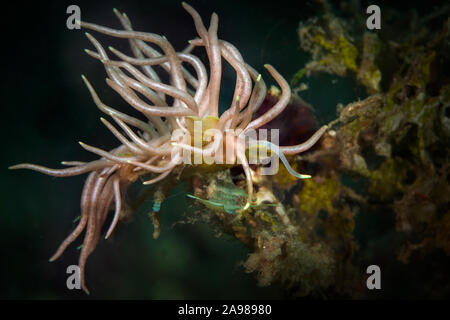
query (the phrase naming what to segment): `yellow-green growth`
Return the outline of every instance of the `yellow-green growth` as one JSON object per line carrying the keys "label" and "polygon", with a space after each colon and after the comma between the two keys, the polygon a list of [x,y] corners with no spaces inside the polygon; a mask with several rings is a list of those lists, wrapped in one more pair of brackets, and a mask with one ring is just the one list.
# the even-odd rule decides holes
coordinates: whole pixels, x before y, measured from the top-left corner
{"label": "yellow-green growth", "polygon": [[259,211],[258,214],[258,218],[264,222],[269,224],[271,227],[272,232],[277,232],[279,228],[278,229],[277,224],[275,220],[268,214],[262,211]]}
{"label": "yellow-green growth", "polygon": [[[284,165],[280,165],[277,173],[274,177],[274,179],[278,185],[286,187],[288,187],[293,183],[299,180],[295,177],[289,173],[289,172]],[[293,170],[298,172],[299,170],[297,162],[290,163]]]}
{"label": "yellow-green growth", "polygon": [[292,87],[296,85],[305,74],[307,69],[303,68],[296,72],[296,73],[293,77],[292,82],[291,80],[291,85]]}
{"label": "yellow-green growth", "polygon": [[304,180],[304,184],[301,190],[298,195],[300,202],[299,206],[301,211],[308,214],[313,215],[317,214],[322,209],[328,212],[334,211],[333,207],[332,202],[337,195],[340,189],[340,183],[338,179],[334,177],[326,178],[328,177],[322,177],[320,182],[317,182],[313,179]]}
{"label": "yellow-green growth", "polygon": [[391,199],[394,195],[403,190],[403,184],[406,177],[407,171],[407,165],[393,159],[389,158],[380,165],[380,167],[376,170],[371,171],[370,176],[370,180],[369,191],[372,195],[376,195],[380,200],[387,200]]}
{"label": "yellow-green growth", "polygon": [[328,54],[317,63],[324,65],[331,65],[333,61],[343,65],[348,69],[355,72],[357,71],[357,61],[358,51],[354,45],[343,36],[341,35],[334,41],[329,41],[325,38],[323,34],[317,34],[314,38],[314,42],[322,47],[326,50]]}
{"label": "yellow-green growth", "polygon": [[337,49],[340,56],[341,56],[346,67],[351,70],[356,72],[357,70],[357,61],[356,61],[358,54],[357,48],[341,35],[338,39]]}

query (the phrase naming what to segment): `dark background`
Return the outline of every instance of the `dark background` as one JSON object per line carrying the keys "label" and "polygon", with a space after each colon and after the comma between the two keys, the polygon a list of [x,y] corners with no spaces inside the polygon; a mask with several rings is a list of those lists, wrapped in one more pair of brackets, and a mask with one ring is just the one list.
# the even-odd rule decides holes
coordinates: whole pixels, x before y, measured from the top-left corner
{"label": "dark background", "polygon": [[[0,299],[78,299],[87,297],[83,292],[66,290],[66,266],[77,263],[81,239],[67,249],[59,260],[49,264],[48,259],[73,228],[72,220],[79,215],[79,200],[85,177],[54,178],[30,171],[8,171],[7,167],[16,163],[29,162],[57,168],[62,160],[88,161],[97,158],[77,145],[78,140],[106,149],[114,148],[118,143],[98,118],[104,115],[97,109],[80,77],[85,74],[106,104],[119,108],[126,105],[104,82],[105,73],[100,63],[83,52],[84,48],[94,49],[81,30],[66,29],[66,7],[76,3],[81,9],[82,20],[116,28],[121,27],[112,11],[113,6],[129,15],[135,29],[165,35],[179,51],[196,35],[191,18],[178,1],[55,1],[30,4],[18,2],[2,9],[2,78],[1,90],[2,130],[0,238]],[[162,206],[162,233],[158,240],[152,239],[153,227],[146,213],[152,204],[151,197],[130,223],[119,226],[110,240],[101,242],[88,261],[86,275],[92,298],[168,299],[283,298],[283,293],[278,287],[260,288],[238,262],[245,260],[248,252],[239,242],[228,236],[216,237],[216,232],[206,225],[172,224],[193,212],[192,202],[186,200],[181,184]],[[211,12],[219,14],[219,37],[234,44],[250,65],[261,71],[264,63],[271,63],[288,81],[308,61],[309,56],[300,49],[297,33],[298,22],[316,14],[310,1],[248,1],[189,1],[208,26]],[[366,96],[363,90],[354,87],[352,80],[329,76],[318,76],[307,80],[310,89],[301,96],[316,108],[318,123],[325,123],[335,118],[336,103],[347,103]],[[224,74],[222,102],[225,106],[232,95],[234,84],[232,72]],[[105,46],[110,45],[125,51],[128,45],[125,40],[118,41],[92,32]],[[264,79],[270,79],[264,71]]]}

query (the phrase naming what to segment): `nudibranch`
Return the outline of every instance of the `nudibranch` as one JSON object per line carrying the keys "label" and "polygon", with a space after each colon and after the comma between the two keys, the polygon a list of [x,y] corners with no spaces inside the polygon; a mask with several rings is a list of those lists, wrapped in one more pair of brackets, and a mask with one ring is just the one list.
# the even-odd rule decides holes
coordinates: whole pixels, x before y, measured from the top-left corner
{"label": "nudibranch", "polygon": [[[208,29],[204,24],[199,14],[189,4],[183,3],[184,9],[192,16],[198,37],[191,40],[184,50],[176,51],[166,37],[151,33],[135,31],[127,15],[114,9],[115,14],[121,23],[123,31],[80,21],[81,27],[114,37],[128,39],[134,57],[125,54],[109,46],[109,51],[118,58],[112,60],[102,45],[90,33],[85,34],[96,50],[84,50],[103,64],[107,75],[106,83],[132,107],[143,115],[143,120],[121,112],[103,103],[86,76],[81,76],[97,107],[112,119],[116,125],[101,117],[102,123],[120,140],[120,146],[108,151],[80,142],[81,147],[99,156],[98,160],[87,162],[62,162],[69,168],[53,169],[29,163],[14,165],[9,169],[28,169],[57,177],[66,177],[88,173],[81,196],[81,217],[73,232],[64,240],[50,260],[56,260],[74,240],[85,230],[85,234],[79,258],[82,288],[88,294],[85,278],[85,267],[88,256],[93,252],[101,236],[102,227],[110,211],[114,212],[112,222],[106,233],[106,239],[110,236],[118,222],[123,206],[126,187],[146,174],[151,176],[142,183],[150,185],[165,179],[177,166],[185,165],[183,155],[188,151],[201,158],[212,157],[225,163],[240,164],[244,170],[247,184],[247,200],[242,209],[250,208],[253,200],[252,174],[246,152],[250,145],[271,150],[270,156],[278,156],[288,168],[290,173],[299,178],[309,178],[293,171],[284,156],[297,154],[305,151],[315,144],[326,130],[328,126],[323,126],[304,143],[291,146],[279,146],[269,141],[250,139],[249,133],[268,123],[283,111],[291,99],[291,90],[285,79],[270,65],[264,65],[281,89],[281,95],[273,107],[262,115],[254,117],[266,95],[266,86],[260,74],[252,67],[246,63],[237,48],[227,41],[218,38],[218,15],[213,12]],[[223,59],[237,72],[234,95],[228,109],[219,115],[219,100]],[[208,71],[199,58],[191,53],[195,47],[202,47],[206,50],[209,66]],[[163,83],[161,75],[154,70],[165,72],[169,75],[167,83]],[[203,126],[197,139],[195,129],[196,124]],[[208,129],[213,129],[213,135],[208,135]],[[194,142],[200,139],[200,145]],[[237,208],[226,208],[232,211]]]}

